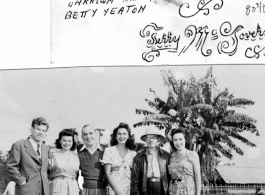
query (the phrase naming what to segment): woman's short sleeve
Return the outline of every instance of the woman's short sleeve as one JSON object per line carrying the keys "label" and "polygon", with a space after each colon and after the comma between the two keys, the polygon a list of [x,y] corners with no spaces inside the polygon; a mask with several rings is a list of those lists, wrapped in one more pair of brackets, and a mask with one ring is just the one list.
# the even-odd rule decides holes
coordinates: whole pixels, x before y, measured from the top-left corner
{"label": "woman's short sleeve", "polygon": [[99,161],[103,164],[113,164],[113,156],[112,152],[111,147],[107,147],[104,152],[103,159]]}

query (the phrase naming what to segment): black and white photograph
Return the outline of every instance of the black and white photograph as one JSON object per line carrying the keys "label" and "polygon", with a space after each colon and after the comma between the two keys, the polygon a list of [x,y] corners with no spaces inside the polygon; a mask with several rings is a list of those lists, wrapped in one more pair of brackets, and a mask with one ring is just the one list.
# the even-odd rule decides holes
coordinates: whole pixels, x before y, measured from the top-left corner
{"label": "black and white photograph", "polygon": [[156,194],[190,195],[209,194],[264,194],[265,174],[264,127],[263,112],[265,105],[263,99],[265,92],[263,85],[265,67],[257,65],[233,65],[217,66],[205,65],[203,66],[105,67],[78,67],[10,70],[0,71],[1,107],[1,189],[3,194],[71,194],[109,194],[113,195]]}

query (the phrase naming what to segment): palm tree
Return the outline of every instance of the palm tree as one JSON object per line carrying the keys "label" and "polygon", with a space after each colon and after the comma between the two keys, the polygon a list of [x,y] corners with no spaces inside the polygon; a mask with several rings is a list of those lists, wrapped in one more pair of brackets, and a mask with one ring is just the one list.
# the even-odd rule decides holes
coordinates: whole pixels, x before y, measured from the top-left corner
{"label": "palm tree", "polygon": [[146,117],[140,122],[133,125],[136,127],[150,125],[154,125],[159,129],[165,129],[165,134],[167,141],[171,140],[169,131],[173,128],[181,128],[187,133],[187,142],[186,147],[191,150],[197,151],[200,159],[202,177],[205,184],[215,180],[215,176],[214,172],[216,164],[215,158],[220,157],[221,154],[230,159],[234,156],[224,145],[242,155],[245,153],[231,140],[231,137],[237,139],[251,147],[257,146],[241,135],[239,134],[244,131],[248,131],[259,136],[259,133],[255,125],[257,121],[251,117],[244,114],[237,113],[229,108],[236,107],[242,107],[255,104],[251,100],[240,98],[234,98],[233,94],[230,94],[227,88],[223,91],[217,90],[216,78],[213,77],[212,66],[207,71],[206,76],[196,81],[192,73],[187,81],[182,79],[176,80],[171,71],[161,70],[164,85],[168,90],[168,98],[166,102],[160,99],[156,94],[154,90],[150,89],[150,92],[154,93],[154,101],[145,100],[156,112],[152,112],[141,109],[136,109],[136,114],[142,114]]}
{"label": "palm tree", "polygon": [[[100,143],[101,139],[101,137],[105,136],[103,135],[105,134],[109,134],[109,130],[104,128],[96,128],[96,131],[98,131],[98,143]],[[102,145],[104,145],[108,146],[109,144],[110,143],[105,143]]]}

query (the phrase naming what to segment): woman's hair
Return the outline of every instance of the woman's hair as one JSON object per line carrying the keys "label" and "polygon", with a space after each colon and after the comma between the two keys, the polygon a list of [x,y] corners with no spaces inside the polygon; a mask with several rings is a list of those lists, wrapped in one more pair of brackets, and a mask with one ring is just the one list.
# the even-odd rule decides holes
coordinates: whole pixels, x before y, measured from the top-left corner
{"label": "woman's hair", "polygon": [[57,139],[56,139],[55,143],[55,147],[58,149],[62,149],[62,147],[60,143],[60,139],[61,140],[63,136],[71,136],[73,141],[73,144],[71,148],[69,149],[72,151],[74,151],[76,148],[76,143],[74,139],[74,133],[73,129],[66,129],[62,130],[59,134],[59,138]]}
{"label": "woman's hair", "polygon": [[184,128],[180,127],[177,129],[175,129],[175,128],[171,130],[170,134],[172,139],[172,141],[170,141],[170,144],[172,151],[176,151],[177,150],[174,145],[173,140],[174,135],[179,133],[183,134],[186,142],[185,144],[185,148],[187,148],[187,140],[186,138],[187,136]]}
{"label": "woman's hair", "polygon": [[117,136],[118,130],[121,128],[125,128],[127,130],[129,138],[127,140],[125,144],[126,147],[131,150],[135,150],[136,148],[135,140],[134,135],[131,134],[131,130],[128,124],[124,123],[120,123],[113,131],[113,133],[111,135],[110,145],[113,146],[118,144],[118,142],[116,138]]}

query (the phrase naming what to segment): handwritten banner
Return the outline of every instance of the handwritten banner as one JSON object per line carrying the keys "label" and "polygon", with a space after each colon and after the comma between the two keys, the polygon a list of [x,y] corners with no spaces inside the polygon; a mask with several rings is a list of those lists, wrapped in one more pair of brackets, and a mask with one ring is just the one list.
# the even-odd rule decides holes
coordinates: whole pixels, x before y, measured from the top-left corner
{"label": "handwritten banner", "polygon": [[[265,30],[262,30],[258,23],[256,29],[252,30],[245,30],[244,32],[244,27],[241,25],[237,25],[234,29],[230,23],[231,22],[227,21],[222,23],[219,29],[215,29],[211,30],[206,26],[201,26],[197,27],[194,25],[190,25],[186,28],[184,32],[184,36],[190,40],[187,45],[180,48],[179,43],[181,40],[181,35],[174,35],[171,31],[165,32],[163,31],[163,27],[159,27],[154,23],[147,25],[144,29],[140,31],[140,37],[147,39],[147,48],[150,48],[151,51],[143,53],[142,57],[145,61],[150,62],[154,60],[155,56],[158,57],[160,56],[160,52],[164,51],[171,52],[178,56],[182,55],[191,47],[195,47],[197,51],[201,53],[205,57],[210,57],[214,49],[220,54],[225,54],[229,56],[233,56],[237,51],[240,46],[240,42],[247,41],[253,41],[256,45],[253,47],[246,47],[244,55],[248,58],[259,58],[265,56],[265,43],[264,46],[259,45],[260,41],[265,37]],[[204,43],[208,41],[212,41],[211,48],[206,48]],[[220,37],[226,40],[219,41]]]}
{"label": "handwritten banner", "polygon": [[193,64],[258,63],[263,63],[265,56],[265,44],[264,40],[265,32],[265,28],[264,24],[265,20],[265,2],[250,0],[143,0],[73,0],[66,1],[56,0],[51,2],[52,6],[51,43],[51,61],[54,63],[74,63],[82,65],[97,64],[103,65],[148,64]]}

